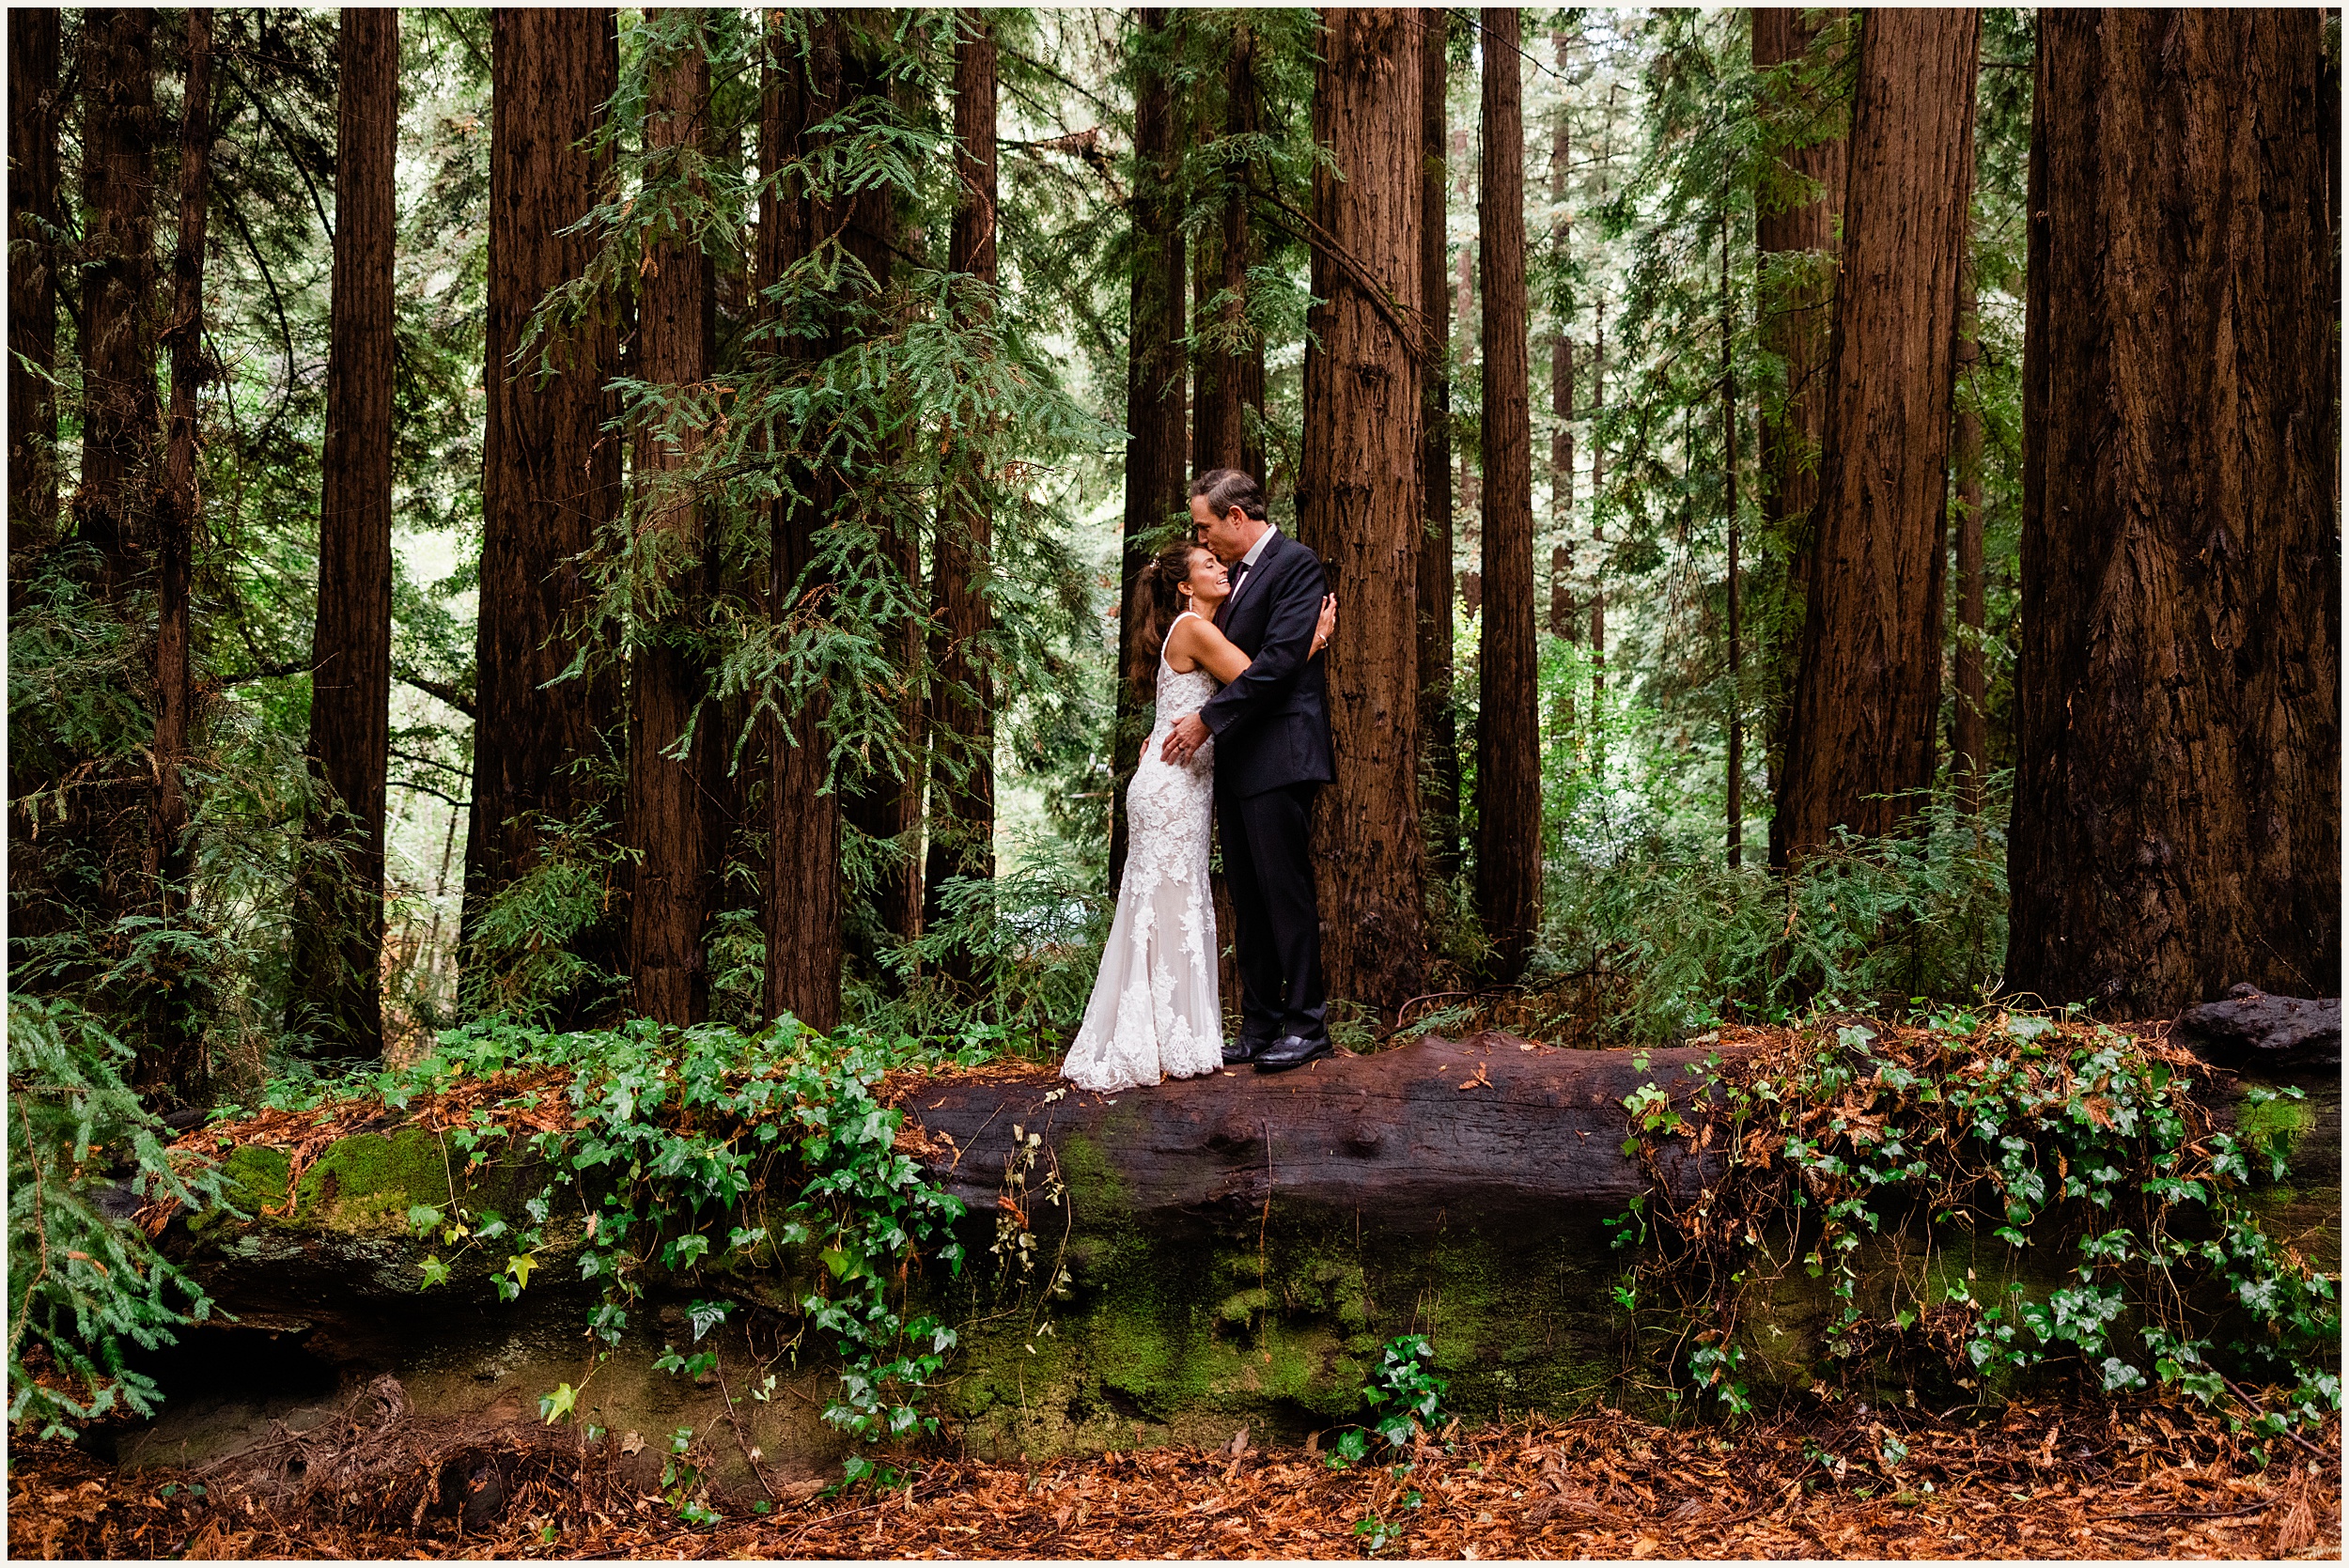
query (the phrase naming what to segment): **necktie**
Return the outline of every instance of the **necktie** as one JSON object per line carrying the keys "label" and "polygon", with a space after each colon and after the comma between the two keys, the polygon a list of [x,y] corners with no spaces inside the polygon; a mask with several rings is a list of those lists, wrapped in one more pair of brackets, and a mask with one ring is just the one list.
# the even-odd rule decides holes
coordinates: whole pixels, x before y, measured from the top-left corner
{"label": "necktie", "polygon": [[1245,578],[1251,568],[1249,562],[1242,558],[1234,567],[1231,576],[1231,589],[1224,601],[1218,609],[1214,623],[1220,629],[1231,604],[1235,599]]}

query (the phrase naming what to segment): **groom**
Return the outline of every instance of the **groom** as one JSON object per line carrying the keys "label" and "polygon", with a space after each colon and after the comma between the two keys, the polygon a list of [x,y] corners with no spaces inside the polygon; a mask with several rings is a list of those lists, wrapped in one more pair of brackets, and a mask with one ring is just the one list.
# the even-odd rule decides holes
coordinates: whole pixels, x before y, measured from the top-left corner
{"label": "groom", "polygon": [[1324,567],[1315,552],[1268,525],[1263,490],[1255,478],[1233,469],[1214,469],[1199,476],[1190,487],[1190,509],[1201,542],[1227,565],[1233,584],[1214,624],[1253,661],[1242,675],[1174,726],[1161,751],[1166,761],[1183,764],[1211,737],[1218,741],[1214,784],[1225,870],[1235,908],[1244,1017],[1239,1037],[1222,1049],[1227,1065],[1252,1061],[1260,1073],[1294,1068],[1330,1052],[1319,952],[1317,898],[1309,844],[1310,807],[1318,786],[1334,779],[1323,663],[1310,650],[1325,591]]}

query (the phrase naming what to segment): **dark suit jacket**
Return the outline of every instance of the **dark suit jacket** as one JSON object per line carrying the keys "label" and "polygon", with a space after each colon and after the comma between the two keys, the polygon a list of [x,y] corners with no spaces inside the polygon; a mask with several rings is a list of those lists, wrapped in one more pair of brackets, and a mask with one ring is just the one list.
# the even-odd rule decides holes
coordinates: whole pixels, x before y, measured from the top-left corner
{"label": "dark suit jacket", "polygon": [[1312,550],[1283,534],[1268,545],[1230,604],[1219,629],[1252,659],[1249,669],[1206,702],[1200,715],[1217,741],[1215,785],[1220,794],[1243,798],[1299,784],[1332,782],[1334,776],[1323,660],[1309,653],[1325,590],[1324,565]]}

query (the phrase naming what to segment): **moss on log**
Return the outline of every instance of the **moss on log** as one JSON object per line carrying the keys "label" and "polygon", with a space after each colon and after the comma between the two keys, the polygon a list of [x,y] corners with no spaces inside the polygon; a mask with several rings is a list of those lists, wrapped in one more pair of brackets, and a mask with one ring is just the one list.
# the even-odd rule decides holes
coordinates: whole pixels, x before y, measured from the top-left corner
{"label": "moss on log", "polygon": [[[1106,1097],[1067,1090],[1048,1079],[941,1079],[911,1086],[901,1145],[968,1203],[965,1275],[919,1284],[962,1328],[938,1409],[973,1452],[1012,1456],[1185,1441],[1291,1438],[1361,1419],[1361,1389],[1387,1338],[1427,1332],[1455,1411],[1566,1413],[1586,1400],[1661,1403],[1657,1344],[1634,1342],[1610,1293],[1624,1262],[1606,1221],[1658,1186],[1684,1199],[1719,1175],[1716,1161],[1677,1142],[1640,1158],[1625,1154],[1625,1097],[1650,1081],[1691,1095],[1710,1048],[1565,1052],[1490,1034],[1325,1062],[1288,1075],[1226,1074]],[[298,1171],[287,1150],[240,1147],[225,1157],[232,1199],[251,1219],[216,1213],[182,1219],[170,1241],[241,1323],[204,1333],[173,1360],[164,1416],[125,1445],[127,1460],[230,1452],[329,1407],[382,1372],[397,1375],[420,1416],[537,1427],[539,1395],[570,1383],[582,1421],[645,1438],[647,1480],[666,1433],[693,1426],[722,1486],[745,1493],[832,1472],[845,1443],[818,1418],[837,1381],[813,1334],[780,1355],[801,1328],[795,1304],[814,1284],[812,1260],[769,1252],[756,1275],[683,1284],[651,1273],[624,1343],[605,1359],[583,1329],[596,1287],[577,1278],[577,1206],[552,1222],[530,1287],[509,1303],[490,1289],[504,1250],[456,1247],[410,1227],[411,1207],[513,1213],[545,1178],[521,1151],[495,1142],[477,1166],[387,1112],[381,1125],[327,1145]],[[2291,1170],[2256,1198],[2270,1231],[2329,1270],[2340,1264],[2339,1079],[2306,1078],[2307,1099],[2241,1106],[2241,1119],[2292,1134]],[[1798,1271],[1777,1285],[1757,1346],[1756,1388],[1808,1383],[1833,1303]],[[685,1302],[723,1290],[748,1303],[716,1337],[726,1388],[649,1371],[662,1343],[686,1343]],[[1936,1232],[1933,1267],[1984,1293],[2013,1279],[2040,1289],[2064,1261]],[[2215,1073],[2204,1097],[2232,1122],[2243,1085]],[[448,1254],[449,1283],[419,1293],[427,1253]],[[746,1390],[770,1366],[781,1375],[774,1399],[754,1403]],[[216,1373],[241,1363],[259,1393]],[[744,1454],[763,1450],[763,1482]]]}

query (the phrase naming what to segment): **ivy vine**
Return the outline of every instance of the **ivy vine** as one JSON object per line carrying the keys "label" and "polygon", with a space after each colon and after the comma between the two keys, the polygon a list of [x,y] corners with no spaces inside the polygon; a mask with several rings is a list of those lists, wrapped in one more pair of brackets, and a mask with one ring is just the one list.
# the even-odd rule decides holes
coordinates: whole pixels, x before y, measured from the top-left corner
{"label": "ivy vine", "polygon": [[[694,1347],[733,1311],[724,1287],[734,1272],[770,1268],[786,1250],[810,1261],[816,1285],[799,1303],[808,1325],[830,1340],[842,1358],[841,1387],[824,1418],[867,1443],[937,1429],[922,1405],[957,1339],[952,1327],[910,1304],[917,1265],[930,1259],[959,1275],[964,1252],[953,1232],[965,1205],[924,1177],[917,1161],[894,1148],[902,1113],[878,1100],[874,1090],[892,1069],[974,1061],[984,1048],[945,1050],[848,1029],[823,1036],[786,1018],[753,1035],[720,1024],[671,1030],[639,1019],[614,1031],[552,1035],[494,1021],[447,1032],[432,1055],[381,1089],[395,1110],[467,1076],[568,1068],[564,1116],[528,1131],[545,1090],[525,1090],[487,1108],[446,1136],[477,1165],[490,1144],[520,1128],[548,1178],[517,1216],[419,1206],[408,1216],[418,1234],[454,1246],[504,1248],[506,1261],[490,1278],[506,1300],[525,1289],[558,1217],[575,1212],[581,1229],[580,1277],[601,1283],[588,1327],[609,1348],[620,1344],[651,1275],[710,1291],[688,1309],[692,1344],[667,1344],[655,1368],[697,1376],[714,1368],[714,1352]],[[570,1415],[580,1390],[564,1384],[540,1402],[550,1421]],[[422,1289],[447,1281],[453,1265],[436,1250],[421,1262]],[[767,1195],[770,1178],[798,1189],[770,1209]]]}
{"label": "ivy vine", "polygon": [[[2236,1418],[2264,1436],[2315,1424],[2340,1406],[2338,1281],[2266,1234],[2250,1205],[2255,1183],[2287,1174],[2289,1134],[2220,1130],[2192,1094],[2202,1064],[2161,1044],[2068,1017],[1947,1012],[1907,1024],[1828,1019],[1785,1048],[1690,1064],[1681,1092],[1649,1081],[1623,1101],[1631,1122],[1626,1144],[1659,1179],[1611,1222],[1618,1245],[1639,1250],[1615,1297],[1634,1313],[1661,1301],[1680,1324],[1688,1377],[1733,1415],[1750,1407],[1742,1325],[1750,1294],[1796,1267],[1828,1283],[1837,1311],[1826,1333],[1826,1354],[1846,1365],[1923,1351],[1968,1390],[2001,1374],[2065,1367],[2109,1394],[2168,1387],[2208,1405],[2232,1400]],[[1950,1263],[1943,1244],[1954,1226],[2013,1249],[2053,1249],[2069,1259],[2053,1289],[1992,1291]],[[1672,1203],[1657,1157],[1672,1141],[1719,1163],[1693,1201]],[[2250,1089],[2247,1106],[2301,1097],[2299,1089]]]}

